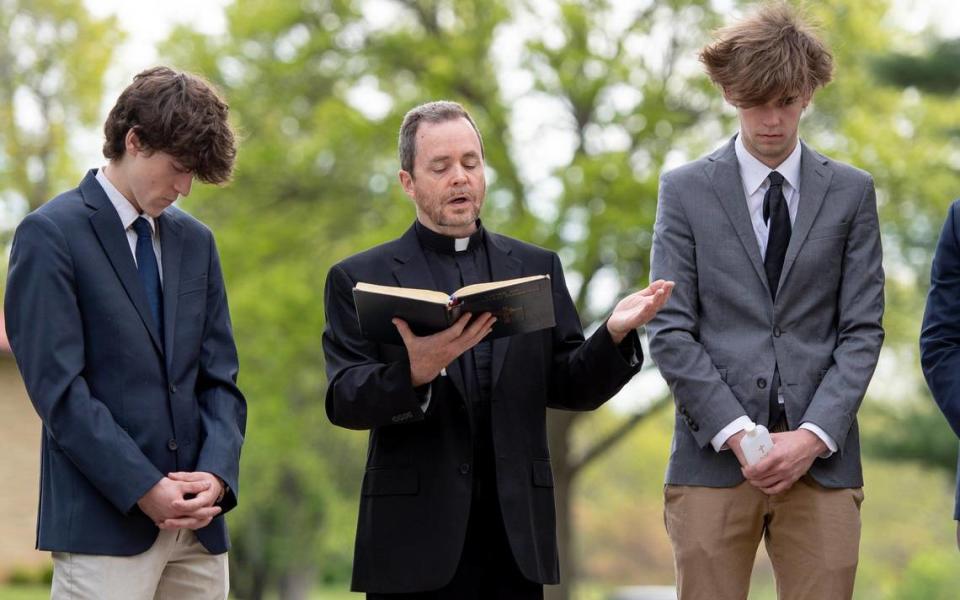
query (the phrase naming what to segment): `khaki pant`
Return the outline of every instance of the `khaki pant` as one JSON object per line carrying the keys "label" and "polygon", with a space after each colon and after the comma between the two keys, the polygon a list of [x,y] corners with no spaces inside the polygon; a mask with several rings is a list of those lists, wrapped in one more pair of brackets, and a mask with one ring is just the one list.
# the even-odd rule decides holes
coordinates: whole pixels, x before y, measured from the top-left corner
{"label": "khaki pant", "polygon": [[155,543],[145,552],[132,556],[111,556],[53,552],[54,570],[51,600],[226,600],[229,587],[227,554],[211,555],[198,541],[193,531],[184,529],[173,531],[161,531]]}
{"label": "khaki pant", "polygon": [[665,490],[665,525],[673,546],[679,600],[746,600],[748,593],[751,573],[760,539],[764,540],[774,570],[779,600],[844,600],[852,597],[858,557],[860,533],[860,508],[863,498],[862,488],[828,489],[805,476],[784,493],[770,497],[746,482],[732,488],[666,485]]}

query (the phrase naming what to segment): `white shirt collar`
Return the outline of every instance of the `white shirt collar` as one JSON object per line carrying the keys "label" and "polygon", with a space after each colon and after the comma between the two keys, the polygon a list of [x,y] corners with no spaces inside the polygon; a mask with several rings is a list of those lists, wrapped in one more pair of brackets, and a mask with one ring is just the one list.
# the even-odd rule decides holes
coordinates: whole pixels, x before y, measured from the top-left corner
{"label": "white shirt collar", "polygon": [[108,198],[116,209],[125,230],[129,229],[137,218],[144,217],[150,225],[154,235],[156,235],[156,223],[154,218],[145,214],[138,213],[133,204],[124,197],[109,180],[106,176],[103,168],[99,168],[95,177],[103,188]]}
{"label": "white shirt collar", "polygon": [[760,187],[766,180],[772,170],[778,171],[794,190],[799,190],[801,158],[802,151],[799,139],[790,155],[779,165],[773,169],[764,164],[747,150],[742,141],[742,136],[738,134],[735,141],[735,149],[740,169],[743,186],[749,196],[757,192]]}
{"label": "white shirt collar", "polygon": [[455,251],[460,252],[465,251],[469,248],[470,237],[464,238],[455,238],[454,243],[455,241]]}

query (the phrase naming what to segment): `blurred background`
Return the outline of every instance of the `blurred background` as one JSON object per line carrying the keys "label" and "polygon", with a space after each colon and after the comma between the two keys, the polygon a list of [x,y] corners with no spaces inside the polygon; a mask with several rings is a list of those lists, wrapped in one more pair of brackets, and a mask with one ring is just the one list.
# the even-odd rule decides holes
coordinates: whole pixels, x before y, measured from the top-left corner
{"label": "blurred background", "polygon": [[[160,62],[204,75],[223,89],[242,140],[235,180],[223,189],[199,185],[180,205],[210,225],[218,239],[241,361],[241,385],[249,401],[248,438],[243,452],[241,505],[230,514],[232,592],[237,599],[360,599],[348,591],[359,488],[365,458],[366,434],[333,428],[324,415],[322,290],[327,269],[338,259],[399,235],[415,217],[397,182],[396,136],[403,113],[419,102],[446,97],[470,109],[485,138],[488,187],[483,217],[487,227],[559,251],[585,327],[603,318],[618,297],[647,283],[658,173],[708,152],[736,133],[735,115],[702,73],[695,56],[712,29],[751,7],[735,0],[179,0],[0,0],[0,282],[14,229],[24,214],[78,183],[86,169],[102,165],[100,126],[118,94],[139,70]],[[817,95],[801,124],[801,136],[824,154],[868,170],[876,177],[887,278],[886,341],[876,375],[860,412],[866,479],[857,599],[956,599],[960,583],[952,502],[958,442],[927,393],[918,366],[917,343],[932,253],[948,204],[960,194],[960,9],[949,0],[823,0],[806,5],[835,52],[836,80]],[[599,600],[626,586],[673,585],[672,556],[662,521],[662,483],[674,413],[666,387],[650,364],[615,400],[593,414],[554,413],[549,416],[565,585],[548,589],[552,599]],[[41,425],[26,397],[5,337],[0,337],[0,599],[48,598],[49,558],[33,549]],[[772,572],[761,548],[750,598],[774,598]]]}

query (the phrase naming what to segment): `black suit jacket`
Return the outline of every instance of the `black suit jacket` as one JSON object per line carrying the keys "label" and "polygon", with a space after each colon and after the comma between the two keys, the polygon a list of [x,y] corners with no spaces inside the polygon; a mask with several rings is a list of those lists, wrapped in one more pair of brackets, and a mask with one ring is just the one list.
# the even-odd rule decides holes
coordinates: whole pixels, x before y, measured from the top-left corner
{"label": "black suit jacket", "polygon": [[[408,356],[403,346],[372,343],[360,335],[351,289],[359,282],[437,290],[412,226],[403,237],[349,258],[334,266],[327,277],[325,299],[327,324],[323,339],[328,379],[326,409],[331,422],[350,429],[370,429],[368,460],[362,486],[353,575],[353,590],[380,593],[413,592],[440,588],[451,580],[460,557],[471,507],[473,445],[462,376],[456,360],[434,381],[426,415],[410,380]],[[623,386],[641,366],[628,363],[603,326],[585,342],[577,313],[566,287],[560,261],[554,253],[487,231],[487,249],[494,281],[543,273],[551,276],[556,317],[555,328],[493,340],[491,416],[498,493],[508,539],[523,576],[535,582],[554,583],[559,581],[552,474],[546,436],[545,413],[547,406],[584,411],[599,406]],[[635,332],[624,343],[632,344],[638,359],[642,357]]]}
{"label": "black suit jacket", "polygon": [[[212,233],[201,223],[173,206],[159,217],[163,275],[165,343],[161,343],[121,220],[91,170],[77,188],[62,194],[27,216],[17,229],[12,247],[5,302],[6,325],[11,345],[29,395],[43,423],[40,502],[37,547],[44,550],[107,555],[135,555],[151,547],[159,530],[135,503],[169,471],[209,471],[221,477],[231,489],[222,502],[224,513],[237,503],[238,465],[246,418],[245,400],[235,384],[238,366],[221,271]],[[228,550],[227,531],[222,515],[196,535],[212,554]]]}

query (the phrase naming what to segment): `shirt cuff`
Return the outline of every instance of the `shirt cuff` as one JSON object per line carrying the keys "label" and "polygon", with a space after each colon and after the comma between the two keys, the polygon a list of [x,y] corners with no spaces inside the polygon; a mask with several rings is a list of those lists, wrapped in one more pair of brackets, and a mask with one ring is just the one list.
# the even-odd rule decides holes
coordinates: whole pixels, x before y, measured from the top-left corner
{"label": "shirt cuff", "polygon": [[630,367],[636,367],[640,362],[637,352],[635,348],[631,346],[629,356],[627,357],[627,361]]}
{"label": "shirt cuff", "polygon": [[828,458],[834,454],[839,449],[836,443],[821,427],[809,422],[803,422],[799,428],[809,430],[824,442],[828,449],[822,454],[818,457],[822,459]]}
{"label": "shirt cuff", "polygon": [[432,394],[432,382],[428,383],[415,389],[418,396],[422,400],[420,407],[423,413],[426,413],[430,403]]}
{"label": "shirt cuff", "polygon": [[729,424],[711,439],[711,444],[716,452],[730,449],[727,445],[728,439],[737,433],[745,429],[752,424],[752,420],[747,416],[741,416]]}

